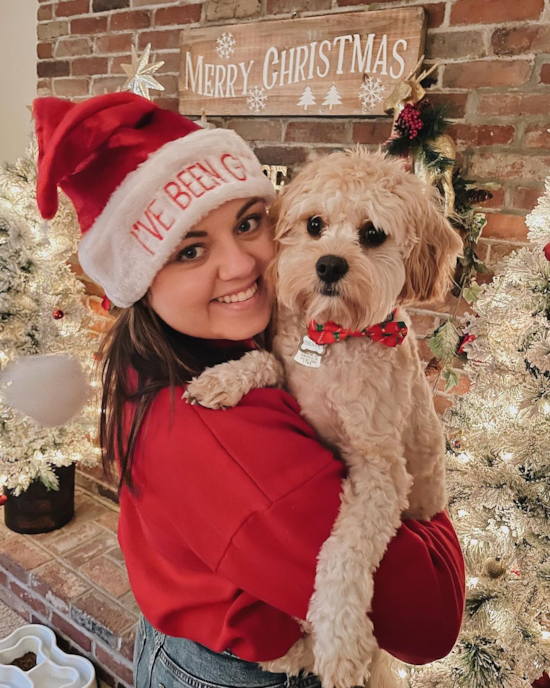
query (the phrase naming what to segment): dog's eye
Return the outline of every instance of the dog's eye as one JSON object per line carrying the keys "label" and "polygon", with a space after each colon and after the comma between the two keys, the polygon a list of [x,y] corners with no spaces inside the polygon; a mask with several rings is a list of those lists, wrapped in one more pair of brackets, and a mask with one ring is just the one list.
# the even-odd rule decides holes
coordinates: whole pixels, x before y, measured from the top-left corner
{"label": "dog's eye", "polygon": [[316,216],[308,218],[307,223],[307,230],[310,235],[316,237],[320,236],[322,230],[324,225],[322,218],[319,216]]}
{"label": "dog's eye", "polygon": [[387,236],[383,230],[374,226],[373,222],[368,222],[360,228],[360,239],[363,244],[370,247],[377,247],[384,243],[387,238]]}

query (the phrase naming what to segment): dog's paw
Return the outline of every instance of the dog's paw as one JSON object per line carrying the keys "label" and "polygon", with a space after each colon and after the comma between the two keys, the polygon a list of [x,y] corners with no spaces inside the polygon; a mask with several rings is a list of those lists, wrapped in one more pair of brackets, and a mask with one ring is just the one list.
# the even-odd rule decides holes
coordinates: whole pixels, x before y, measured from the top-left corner
{"label": "dog's paw", "polygon": [[350,657],[343,657],[341,656],[337,658],[321,657],[315,657],[314,669],[314,673],[320,677],[323,688],[350,688],[368,685],[371,674],[371,658],[360,660]]}
{"label": "dog's paw", "polygon": [[199,404],[204,407],[212,409],[221,409],[233,407],[240,401],[243,395],[243,391],[239,385],[235,384],[227,384],[227,378],[223,370],[218,370],[228,364],[221,364],[203,372],[200,376],[194,378],[189,382],[185,391],[182,397],[190,404]]}
{"label": "dog's paw", "polygon": [[307,674],[313,672],[314,663],[313,644],[311,636],[307,635],[298,640],[283,657],[273,660],[259,663],[263,670],[274,673],[284,673],[290,675],[297,676],[302,671]]}

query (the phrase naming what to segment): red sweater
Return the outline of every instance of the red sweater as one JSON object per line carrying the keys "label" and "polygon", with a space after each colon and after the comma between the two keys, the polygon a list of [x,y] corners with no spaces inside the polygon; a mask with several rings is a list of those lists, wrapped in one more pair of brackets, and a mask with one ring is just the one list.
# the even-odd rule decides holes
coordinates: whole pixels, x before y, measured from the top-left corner
{"label": "red sweater", "polygon": [[[123,487],[120,503],[119,541],[126,560],[129,577],[138,605],[150,623],[164,634],[191,639],[219,652],[227,648],[249,662],[281,657],[302,634],[293,616],[305,619],[314,584],[316,561],[320,548],[329,535],[338,512],[344,467],[319,442],[314,431],[300,415],[298,404],[289,394],[277,389],[257,389],[246,396],[236,408],[218,412],[187,404],[180,399],[183,388],[177,388],[174,417],[170,423],[170,394],[167,388],[158,393],[140,430],[132,472],[137,494]],[[371,616],[379,645],[396,657],[413,664],[429,663],[449,653],[459,633],[464,607],[464,563],[456,535],[445,512],[428,522],[406,521],[392,541],[375,576],[375,591]]]}

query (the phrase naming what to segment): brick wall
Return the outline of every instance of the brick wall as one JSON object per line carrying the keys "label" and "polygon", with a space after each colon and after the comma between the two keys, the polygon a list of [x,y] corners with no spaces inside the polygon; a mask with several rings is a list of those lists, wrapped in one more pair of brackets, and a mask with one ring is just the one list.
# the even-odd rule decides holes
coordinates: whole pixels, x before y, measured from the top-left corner
{"label": "brick wall", "polygon": [[[179,64],[178,42],[181,28],[193,25],[226,24],[367,9],[378,9],[414,5],[423,5],[428,13],[427,64],[441,61],[431,99],[453,103],[456,119],[451,132],[457,141],[460,159],[469,177],[498,184],[493,199],[486,204],[489,218],[479,254],[491,265],[527,240],[524,218],[539,196],[550,167],[550,0],[379,0],[207,0],[201,3],[185,3],[178,0],[40,0],[38,15],[38,93],[78,99],[116,89],[124,80],[121,63],[129,62],[131,45],[141,51],[149,41],[154,51],[152,58],[166,62],[157,74],[166,91],[156,99],[161,105],[178,110],[177,88]],[[262,163],[296,166],[304,161],[310,148],[329,150],[357,142],[376,145],[389,136],[390,118],[255,118],[215,118],[217,126],[232,127],[253,144]],[[452,296],[437,308],[416,313],[416,328],[419,335],[429,334],[455,305]],[[90,284],[90,306],[100,310],[101,291]],[[451,401],[440,393],[436,402],[441,410]],[[421,343],[424,356],[430,356],[425,341]],[[460,391],[467,389],[467,380],[462,380]]]}

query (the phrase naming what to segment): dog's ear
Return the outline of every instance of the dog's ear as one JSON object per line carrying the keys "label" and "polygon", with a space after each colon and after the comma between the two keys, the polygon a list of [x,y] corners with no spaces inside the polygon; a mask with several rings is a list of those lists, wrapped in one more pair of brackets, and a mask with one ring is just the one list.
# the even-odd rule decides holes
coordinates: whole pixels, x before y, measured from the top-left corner
{"label": "dog's ear", "polygon": [[403,304],[425,303],[444,299],[452,284],[452,279],[456,265],[457,258],[462,255],[463,245],[459,234],[455,231],[431,198],[431,190],[428,190],[422,201],[422,211],[416,219],[418,240],[413,247],[411,252],[405,262],[406,280],[398,301]]}

